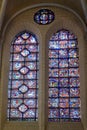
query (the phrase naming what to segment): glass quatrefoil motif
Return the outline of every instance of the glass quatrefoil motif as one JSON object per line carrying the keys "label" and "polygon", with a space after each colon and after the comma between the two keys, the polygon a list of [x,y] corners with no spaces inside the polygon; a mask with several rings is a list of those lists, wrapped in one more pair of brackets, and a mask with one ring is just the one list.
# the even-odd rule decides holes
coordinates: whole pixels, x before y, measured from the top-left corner
{"label": "glass quatrefoil motif", "polygon": [[54,12],[48,9],[42,9],[38,11],[37,11],[34,16],[34,20],[36,23],[44,25],[49,24],[53,22],[55,18]]}

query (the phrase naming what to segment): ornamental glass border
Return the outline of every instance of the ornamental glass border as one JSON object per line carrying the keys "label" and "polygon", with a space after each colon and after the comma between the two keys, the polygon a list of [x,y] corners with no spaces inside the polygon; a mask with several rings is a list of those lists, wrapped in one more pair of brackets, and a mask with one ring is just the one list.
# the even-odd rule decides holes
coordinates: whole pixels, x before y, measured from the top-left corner
{"label": "ornamental glass border", "polygon": [[38,84],[38,80],[39,74],[38,76],[39,68],[39,45],[36,36],[30,32],[25,30],[25,31],[20,32],[18,35],[16,35],[11,44],[10,53],[10,67],[9,74],[8,91],[8,102],[7,119],[9,121],[37,121],[38,119]]}
{"label": "ornamental glass border", "polygon": [[38,24],[45,25],[49,24],[53,22],[55,18],[54,12],[48,9],[41,9],[35,13],[34,16],[34,21]]}
{"label": "ornamental glass border", "polygon": [[79,71],[79,57],[78,42],[77,38],[74,34],[67,30],[63,29],[62,29],[57,32],[58,33],[53,34],[49,41],[49,79],[48,84],[49,88],[48,93],[49,93],[48,104],[48,120],[51,121],[55,122],[58,121],[63,121],[67,122],[68,121],[72,121],[77,122],[81,120],[80,108],[81,104],[80,97],[80,85],[79,76],[80,78]]}

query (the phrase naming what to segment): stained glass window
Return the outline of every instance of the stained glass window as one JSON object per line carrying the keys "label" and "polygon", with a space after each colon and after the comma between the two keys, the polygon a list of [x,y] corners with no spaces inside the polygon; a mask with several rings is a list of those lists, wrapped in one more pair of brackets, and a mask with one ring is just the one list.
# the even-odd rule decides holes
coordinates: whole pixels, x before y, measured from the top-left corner
{"label": "stained glass window", "polygon": [[10,68],[9,75],[8,92],[8,106],[7,119],[10,120],[17,120],[21,121],[25,120],[30,121],[36,121],[38,118],[38,73],[39,69],[38,65],[39,59],[39,48],[38,43],[36,37],[36,36],[31,33],[27,31],[24,31],[22,32],[16,36],[15,37],[13,41],[12,41],[10,53]]}
{"label": "stained glass window", "polygon": [[54,34],[53,35],[50,39],[49,44],[49,90],[48,109],[48,115],[49,121],[80,121],[81,116],[80,113],[80,90],[79,71],[79,63],[78,46],[78,42],[76,36],[72,33],[67,30],[61,29],[63,30],[61,30]]}
{"label": "stained glass window", "polygon": [[54,13],[52,13],[54,12],[48,9],[42,9],[40,10],[39,11],[35,13],[34,17],[34,21],[39,24],[45,25],[50,23],[53,22],[53,21],[55,17]]}

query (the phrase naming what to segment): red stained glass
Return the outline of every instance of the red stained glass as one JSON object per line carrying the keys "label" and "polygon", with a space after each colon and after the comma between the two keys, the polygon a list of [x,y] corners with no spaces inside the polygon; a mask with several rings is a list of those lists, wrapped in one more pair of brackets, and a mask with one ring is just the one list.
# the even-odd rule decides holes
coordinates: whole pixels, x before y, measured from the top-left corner
{"label": "red stained glass", "polygon": [[38,119],[38,75],[39,69],[38,65],[39,59],[39,48],[37,40],[35,35],[34,35],[27,31],[24,31],[22,32],[16,36],[11,45],[10,60],[10,68],[9,75],[8,92],[8,108],[7,119],[10,120],[27,121],[25,120],[32,121],[30,120],[35,121]]}
{"label": "red stained glass", "polygon": [[72,33],[67,30],[65,30],[63,29],[54,34],[53,35],[50,39],[49,44],[49,82],[48,80],[49,86],[49,95],[48,106],[49,116],[48,114],[49,121],[80,121],[80,108],[81,104],[80,97],[80,92],[79,69],[79,61],[78,48],[78,44],[76,36]]}
{"label": "red stained glass", "polygon": [[42,9],[38,11],[37,11],[34,16],[34,21],[39,24],[44,25],[49,24],[54,21],[55,16],[53,12],[54,11],[52,11],[48,9]]}

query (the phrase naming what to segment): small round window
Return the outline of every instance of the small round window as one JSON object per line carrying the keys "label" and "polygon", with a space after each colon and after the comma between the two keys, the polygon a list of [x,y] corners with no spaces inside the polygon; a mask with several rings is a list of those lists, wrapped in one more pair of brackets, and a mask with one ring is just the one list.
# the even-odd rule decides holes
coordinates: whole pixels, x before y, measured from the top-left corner
{"label": "small round window", "polygon": [[52,11],[48,9],[43,9],[39,10],[39,11],[35,13],[34,18],[34,20],[36,23],[44,25],[49,24],[52,22],[53,22],[53,21],[55,17],[53,11]]}

